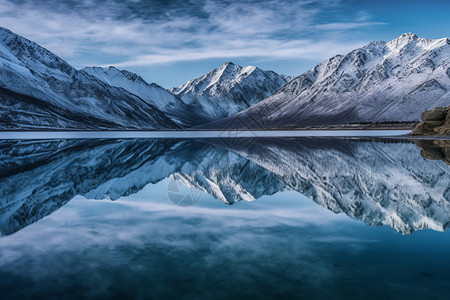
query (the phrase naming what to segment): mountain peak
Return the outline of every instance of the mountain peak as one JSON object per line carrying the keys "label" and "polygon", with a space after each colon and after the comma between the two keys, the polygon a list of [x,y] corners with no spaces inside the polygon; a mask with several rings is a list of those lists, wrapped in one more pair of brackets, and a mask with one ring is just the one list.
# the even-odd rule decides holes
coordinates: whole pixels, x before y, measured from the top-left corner
{"label": "mountain peak", "polygon": [[132,81],[134,82],[137,81],[146,84],[148,84],[143,78],[135,73],[125,70],[117,70],[121,73],[127,78]]}
{"label": "mountain peak", "polygon": [[212,71],[213,72],[217,72],[217,71],[222,73],[222,74],[226,71],[238,70],[242,69],[242,67],[231,62],[226,62],[218,68]]}
{"label": "mountain peak", "polygon": [[391,48],[402,48],[407,45],[413,42],[415,42],[419,40],[419,38],[416,34],[412,33],[404,33],[402,34],[393,40],[387,43],[387,45]]}
{"label": "mountain peak", "polygon": [[93,66],[95,67],[86,67],[81,70],[85,72],[86,72],[96,77],[100,77],[98,75],[103,73],[108,75],[109,76],[122,76],[131,81],[135,82],[139,82],[144,84],[148,84],[142,77],[136,74],[126,70],[121,70],[113,66],[105,67],[97,67]]}
{"label": "mountain peak", "polygon": [[419,37],[415,34],[410,32],[406,33],[401,34],[398,38],[397,36],[397,39],[401,38],[416,39]]}
{"label": "mountain peak", "polygon": [[203,111],[206,119],[211,120],[228,116],[253,105],[272,94],[287,83],[287,78],[272,71],[265,71],[252,66],[243,67],[230,62],[226,62],[219,67],[202,76],[187,82],[178,87],[170,89],[171,92],[180,96],[185,103],[193,103]]}

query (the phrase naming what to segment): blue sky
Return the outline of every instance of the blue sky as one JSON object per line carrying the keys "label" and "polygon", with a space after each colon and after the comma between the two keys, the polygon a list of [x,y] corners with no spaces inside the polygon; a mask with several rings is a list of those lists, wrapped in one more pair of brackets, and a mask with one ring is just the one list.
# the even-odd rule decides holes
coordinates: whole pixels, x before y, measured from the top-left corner
{"label": "blue sky", "polygon": [[438,38],[450,36],[450,1],[392,1],[320,0],[282,1],[278,0],[236,1],[209,0],[173,1],[62,0],[58,1],[0,0],[0,26],[5,27],[38,43],[54,52],[77,68],[96,65],[106,66],[112,65],[135,72],[150,82],[155,82],[165,87],[172,87],[199,76],[228,61],[243,65],[253,65],[289,75],[299,75],[321,61],[337,54],[344,54],[373,40],[390,40],[405,32],[413,32],[421,37]]}

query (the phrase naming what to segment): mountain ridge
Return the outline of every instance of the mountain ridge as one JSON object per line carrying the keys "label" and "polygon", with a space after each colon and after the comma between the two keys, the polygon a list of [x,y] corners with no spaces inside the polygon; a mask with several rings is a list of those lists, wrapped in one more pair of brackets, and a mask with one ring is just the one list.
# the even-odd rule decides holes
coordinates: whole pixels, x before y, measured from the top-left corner
{"label": "mountain ridge", "polygon": [[141,76],[126,70],[120,70],[112,66],[107,67],[86,67],[80,70],[95,77],[103,82],[113,86],[122,88],[131,93],[141,98],[147,103],[156,107],[168,116],[179,125],[184,126],[189,124],[186,113],[189,109],[185,103],[178,97],[155,83],[147,83]]}
{"label": "mountain ridge", "polygon": [[113,66],[107,67],[86,67],[81,70],[110,85],[122,88],[140,97],[150,104],[154,105],[177,123],[185,127],[191,127],[209,122],[232,114],[257,103],[273,93],[288,81],[291,77],[278,74],[272,71],[265,71],[253,66],[242,67],[231,62],[226,62],[219,67],[195,79],[189,81],[176,88],[166,89],[154,83],[148,83],[140,76],[126,70],[119,70]]}
{"label": "mountain ridge", "polygon": [[[0,112],[2,116],[8,117],[8,122],[1,121],[2,129],[32,129],[36,128],[63,129],[175,129],[180,127],[154,106],[148,104],[138,97],[125,90],[110,86],[88,74],[77,70],[71,66],[65,61],[41,46],[4,28],[0,28],[0,86],[2,90],[11,92],[0,94]],[[27,102],[23,102],[24,97],[29,97]],[[48,107],[56,108],[49,112]],[[12,95],[24,95],[15,97]]]}

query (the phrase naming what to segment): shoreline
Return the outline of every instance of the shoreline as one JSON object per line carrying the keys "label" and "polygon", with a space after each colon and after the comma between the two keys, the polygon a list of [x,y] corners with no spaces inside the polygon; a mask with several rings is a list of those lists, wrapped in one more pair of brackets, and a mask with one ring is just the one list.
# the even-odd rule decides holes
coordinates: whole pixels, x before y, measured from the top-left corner
{"label": "shoreline", "polygon": [[59,129],[43,128],[21,129],[0,129],[0,133],[9,132],[266,132],[305,131],[334,131],[353,130],[357,131],[370,130],[413,130],[418,123],[416,122],[401,122],[395,123],[388,122],[384,123],[365,123],[345,124],[335,125],[311,126],[292,128],[287,127],[283,128],[249,129],[197,129],[193,128],[177,129],[109,129],[105,128],[93,129]]}
{"label": "shoreline", "polygon": [[0,139],[10,139],[14,140],[25,139],[96,139],[109,138],[113,139],[118,138],[179,138],[183,139],[210,138],[235,139],[236,138],[251,138],[304,137],[400,137],[411,132],[408,130],[403,130],[399,129],[389,130],[359,130],[355,129],[351,130],[317,130],[287,130],[265,131],[238,131],[234,130],[228,131],[17,131],[1,132]]}
{"label": "shoreline", "polygon": [[385,126],[381,127],[316,127],[312,128],[308,127],[291,129],[204,129],[200,130],[192,129],[185,129],[181,130],[175,129],[164,129],[160,130],[150,129],[126,129],[122,130],[110,129],[12,129],[10,130],[0,129],[0,133],[17,132],[17,133],[36,132],[169,132],[173,133],[180,132],[288,132],[302,132],[309,131],[313,132],[318,131],[379,131],[410,130],[414,129],[414,126],[400,126],[398,127]]}

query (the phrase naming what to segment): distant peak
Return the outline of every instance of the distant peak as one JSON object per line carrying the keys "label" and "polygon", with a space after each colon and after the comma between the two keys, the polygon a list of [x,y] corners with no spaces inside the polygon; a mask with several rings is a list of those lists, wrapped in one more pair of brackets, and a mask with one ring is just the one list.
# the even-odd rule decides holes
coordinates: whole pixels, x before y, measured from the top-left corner
{"label": "distant peak", "polygon": [[418,38],[418,36],[416,34],[412,33],[404,33],[402,34],[390,42],[393,42],[391,43],[407,42],[415,40],[419,39]]}
{"label": "distant peak", "polygon": [[222,74],[228,74],[228,72],[232,72],[233,70],[243,68],[231,62],[227,62],[221,65],[221,66],[217,68],[212,71],[213,73],[218,72]]}
{"label": "distant peak", "polygon": [[419,37],[415,34],[410,32],[408,33],[404,33],[397,38],[397,39],[402,38],[418,39],[417,38]]}
{"label": "distant peak", "polygon": [[119,70],[114,67],[113,68],[117,70],[127,78],[132,81],[138,81],[143,83],[148,84],[142,77],[132,72],[125,70]]}
{"label": "distant peak", "polygon": [[419,39],[417,35],[413,33],[406,33],[402,34],[393,40],[387,43],[390,46],[394,48],[401,48],[412,42],[416,42]]}
{"label": "distant peak", "polygon": [[91,66],[87,66],[83,68],[82,71],[97,70],[99,70],[104,71],[108,69],[107,67]]}

